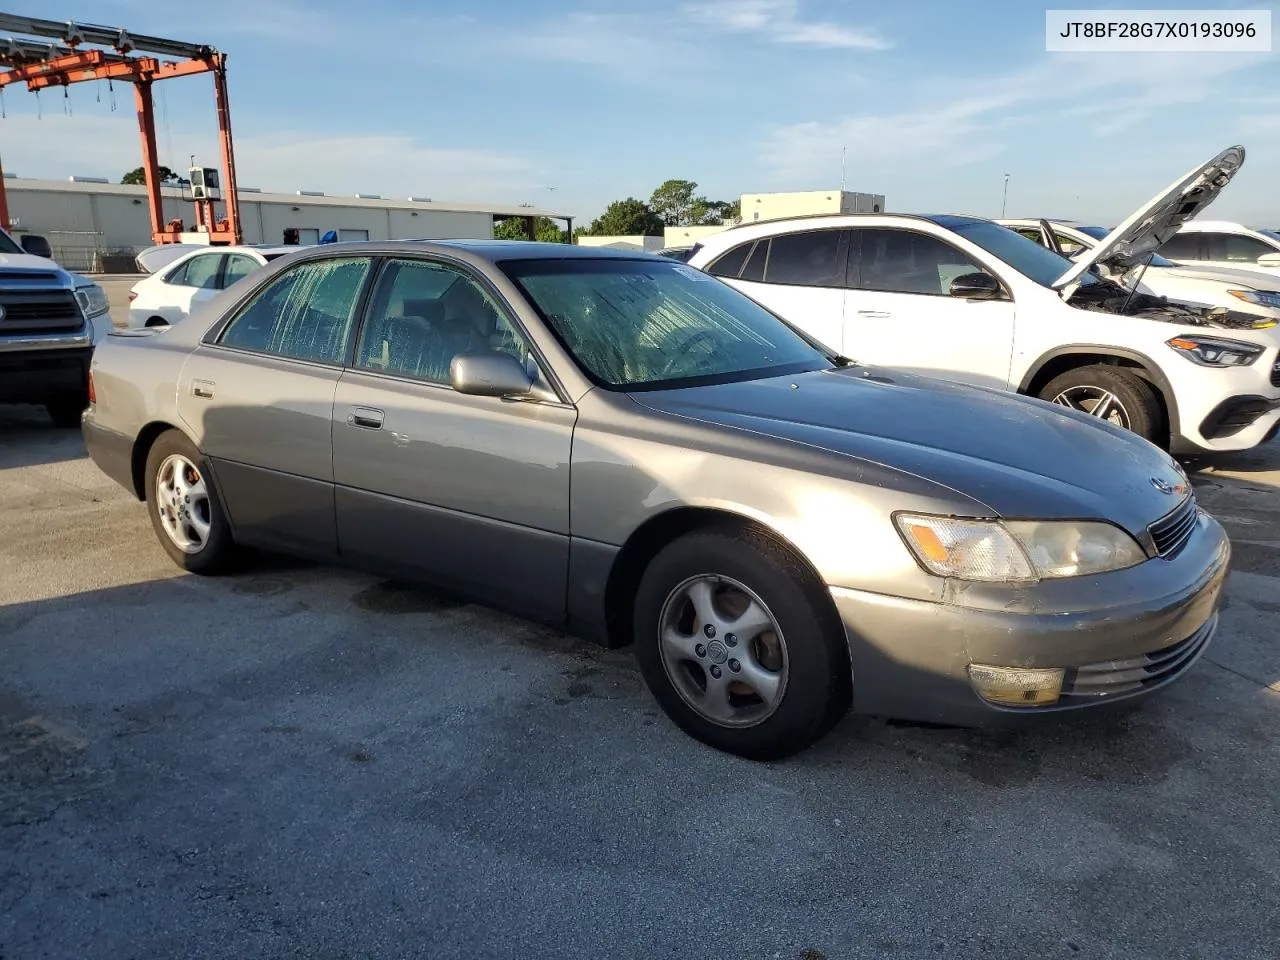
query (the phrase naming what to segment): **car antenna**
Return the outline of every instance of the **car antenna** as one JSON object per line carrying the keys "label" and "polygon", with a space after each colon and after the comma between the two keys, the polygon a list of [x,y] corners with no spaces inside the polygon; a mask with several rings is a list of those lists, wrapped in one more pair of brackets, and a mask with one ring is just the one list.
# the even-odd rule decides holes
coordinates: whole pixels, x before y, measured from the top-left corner
{"label": "car antenna", "polygon": [[1125,316],[1130,303],[1137,292],[1139,286],[1142,278],[1151,262],[1154,259],[1155,249],[1151,253],[1139,269],[1133,283],[1132,287],[1129,291],[1119,313]]}

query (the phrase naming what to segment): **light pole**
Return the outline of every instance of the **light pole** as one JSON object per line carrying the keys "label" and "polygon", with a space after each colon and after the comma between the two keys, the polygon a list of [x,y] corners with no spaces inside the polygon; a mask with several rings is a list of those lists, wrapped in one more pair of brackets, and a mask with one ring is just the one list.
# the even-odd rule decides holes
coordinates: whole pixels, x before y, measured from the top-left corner
{"label": "light pole", "polygon": [[1008,173],[1004,173],[1004,180],[1003,189],[1002,210],[1001,215],[1002,219],[1006,217],[1008,187],[1010,176]]}

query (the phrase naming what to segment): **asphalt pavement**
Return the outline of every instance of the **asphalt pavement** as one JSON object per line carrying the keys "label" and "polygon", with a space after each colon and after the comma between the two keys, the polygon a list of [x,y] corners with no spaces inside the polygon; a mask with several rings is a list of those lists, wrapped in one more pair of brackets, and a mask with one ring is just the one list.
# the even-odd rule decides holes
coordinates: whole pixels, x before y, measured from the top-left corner
{"label": "asphalt pavement", "polygon": [[156,544],[143,507],[92,467],[76,432],[55,430],[32,408],[0,407],[0,958],[380,958],[384,957],[837,958],[867,957],[1274,958],[1280,954],[1280,815],[1280,444],[1195,474],[1201,501],[1229,527],[1237,553],[1220,635],[1182,681],[1131,713],[1000,735],[849,719],[817,747],[784,763],[760,765],[715,752],[682,735],[657,711],[627,651],[609,651],[435,592],[322,566],[262,558],[238,576],[210,579],[182,575]]}

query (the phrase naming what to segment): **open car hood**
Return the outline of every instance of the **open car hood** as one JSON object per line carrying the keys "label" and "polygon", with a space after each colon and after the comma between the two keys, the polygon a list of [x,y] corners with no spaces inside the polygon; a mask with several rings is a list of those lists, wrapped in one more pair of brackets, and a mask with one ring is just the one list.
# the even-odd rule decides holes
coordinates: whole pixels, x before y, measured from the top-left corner
{"label": "open car hood", "polygon": [[1239,170],[1245,159],[1244,146],[1228,147],[1210,160],[1197,166],[1158,194],[1125,220],[1078,260],[1052,284],[1059,291],[1077,281],[1097,262],[1122,272],[1143,261],[1175,234],[1183,223],[1193,218],[1213,201]]}

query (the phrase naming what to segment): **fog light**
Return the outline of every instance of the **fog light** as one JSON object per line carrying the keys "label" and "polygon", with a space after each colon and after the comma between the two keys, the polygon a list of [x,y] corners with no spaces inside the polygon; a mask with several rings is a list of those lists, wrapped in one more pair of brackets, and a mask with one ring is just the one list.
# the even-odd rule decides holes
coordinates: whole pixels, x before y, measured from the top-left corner
{"label": "fog light", "polygon": [[1020,668],[975,664],[971,664],[968,669],[971,682],[979,695],[989,702],[1014,706],[1028,706],[1052,704],[1058,700],[1065,673],[1064,668]]}

